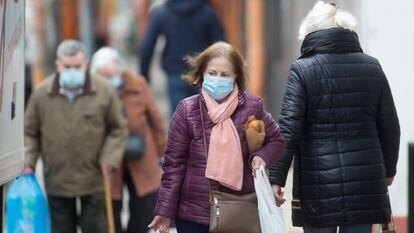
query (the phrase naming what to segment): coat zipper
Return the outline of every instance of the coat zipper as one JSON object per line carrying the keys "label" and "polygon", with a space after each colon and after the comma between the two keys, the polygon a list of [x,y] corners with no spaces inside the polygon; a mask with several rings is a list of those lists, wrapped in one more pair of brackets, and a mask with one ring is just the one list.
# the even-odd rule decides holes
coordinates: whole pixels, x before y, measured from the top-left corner
{"label": "coat zipper", "polygon": [[218,199],[216,198],[214,198],[214,203],[216,207],[216,220],[215,229],[218,229],[220,214],[220,207],[218,205]]}

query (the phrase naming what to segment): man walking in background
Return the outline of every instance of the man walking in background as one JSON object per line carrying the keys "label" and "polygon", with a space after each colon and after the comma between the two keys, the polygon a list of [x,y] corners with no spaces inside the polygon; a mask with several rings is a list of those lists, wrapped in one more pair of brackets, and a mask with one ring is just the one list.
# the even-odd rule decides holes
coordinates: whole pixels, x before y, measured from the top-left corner
{"label": "man walking in background", "polygon": [[159,35],[164,35],[166,43],[162,55],[162,67],[167,74],[167,89],[170,101],[171,112],[174,111],[179,101],[187,97],[198,93],[197,89],[190,86],[180,78],[187,68],[186,64],[184,60],[185,56],[200,52],[215,42],[224,40],[224,32],[221,24],[214,9],[207,0],[169,0],[164,4],[152,10],[147,31],[140,46],[139,53],[141,61],[141,73],[148,81],[150,64],[156,42]]}
{"label": "man walking in background", "polygon": [[[73,40],[62,41],[57,50],[56,75],[48,78],[33,92],[28,104],[25,119],[25,136],[26,158],[25,173],[33,173],[37,160],[40,154],[44,165],[44,177],[51,215],[53,233],[77,233],[76,228],[79,224],[83,233],[107,233],[107,227],[103,186],[103,173],[110,174],[112,169],[118,167],[121,161],[124,148],[128,133],[125,120],[122,114],[120,102],[113,88],[103,80],[93,78],[88,75],[87,68],[87,62],[83,46],[80,42]],[[76,198],[80,199],[81,207],[80,219],[77,217]]]}

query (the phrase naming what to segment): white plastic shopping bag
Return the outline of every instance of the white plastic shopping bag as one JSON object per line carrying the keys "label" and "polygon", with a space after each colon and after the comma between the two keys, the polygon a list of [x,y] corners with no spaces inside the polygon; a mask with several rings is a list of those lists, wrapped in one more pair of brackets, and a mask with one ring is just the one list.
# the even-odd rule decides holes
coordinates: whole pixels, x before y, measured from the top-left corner
{"label": "white plastic shopping bag", "polygon": [[271,186],[267,175],[263,166],[261,166],[259,170],[258,170],[254,179],[254,183],[258,201],[258,209],[261,228],[261,233],[287,233],[287,231],[283,218],[282,208],[276,206],[275,198],[273,194]]}

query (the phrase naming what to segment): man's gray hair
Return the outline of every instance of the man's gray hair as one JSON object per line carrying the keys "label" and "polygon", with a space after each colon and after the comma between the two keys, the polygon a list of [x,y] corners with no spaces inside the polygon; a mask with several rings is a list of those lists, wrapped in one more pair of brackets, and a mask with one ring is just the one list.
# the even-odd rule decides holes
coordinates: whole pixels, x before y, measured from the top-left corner
{"label": "man's gray hair", "polygon": [[73,56],[80,52],[84,54],[85,54],[85,50],[84,45],[80,42],[79,41],[70,39],[71,40],[65,40],[60,43],[57,49],[57,54],[56,52],[57,58],[60,58],[62,56]]}

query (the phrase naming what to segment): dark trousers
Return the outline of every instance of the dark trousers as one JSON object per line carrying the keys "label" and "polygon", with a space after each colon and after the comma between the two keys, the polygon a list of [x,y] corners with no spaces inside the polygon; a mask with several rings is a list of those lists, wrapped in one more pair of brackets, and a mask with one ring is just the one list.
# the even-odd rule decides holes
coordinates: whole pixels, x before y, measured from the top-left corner
{"label": "dark trousers", "polygon": [[52,233],[77,233],[77,226],[81,226],[82,233],[107,233],[107,223],[105,201],[104,193],[95,194],[79,197],[81,204],[81,212],[78,217],[76,203],[77,198],[70,198],[48,195],[49,209],[50,209],[52,228]]}
{"label": "dark trousers", "polygon": [[[372,231],[372,225],[370,224],[360,224],[356,225],[353,225],[339,226],[339,233],[371,233]],[[317,228],[305,227],[304,227],[304,233],[336,233],[338,227]]]}
{"label": "dark trousers", "polygon": [[197,223],[177,218],[175,221],[177,230],[178,233],[209,233],[209,226],[202,225]]}
{"label": "dark trousers", "polygon": [[[126,233],[145,233],[149,230],[147,226],[149,225],[152,220],[153,216],[153,212],[155,207],[157,195],[156,192],[143,197],[138,197],[133,183],[129,173],[126,173],[124,177],[124,181],[127,186],[129,194],[129,220]],[[113,207],[115,223],[117,233],[122,233],[124,232],[122,228],[121,221],[122,201],[113,201]]]}
{"label": "dark trousers", "polygon": [[191,86],[187,83],[181,78],[181,74],[168,74],[167,81],[169,97],[170,101],[171,113],[175,112],[177,106],[180,101],[185,98],[196,94],[199,92],[197,88]]}

